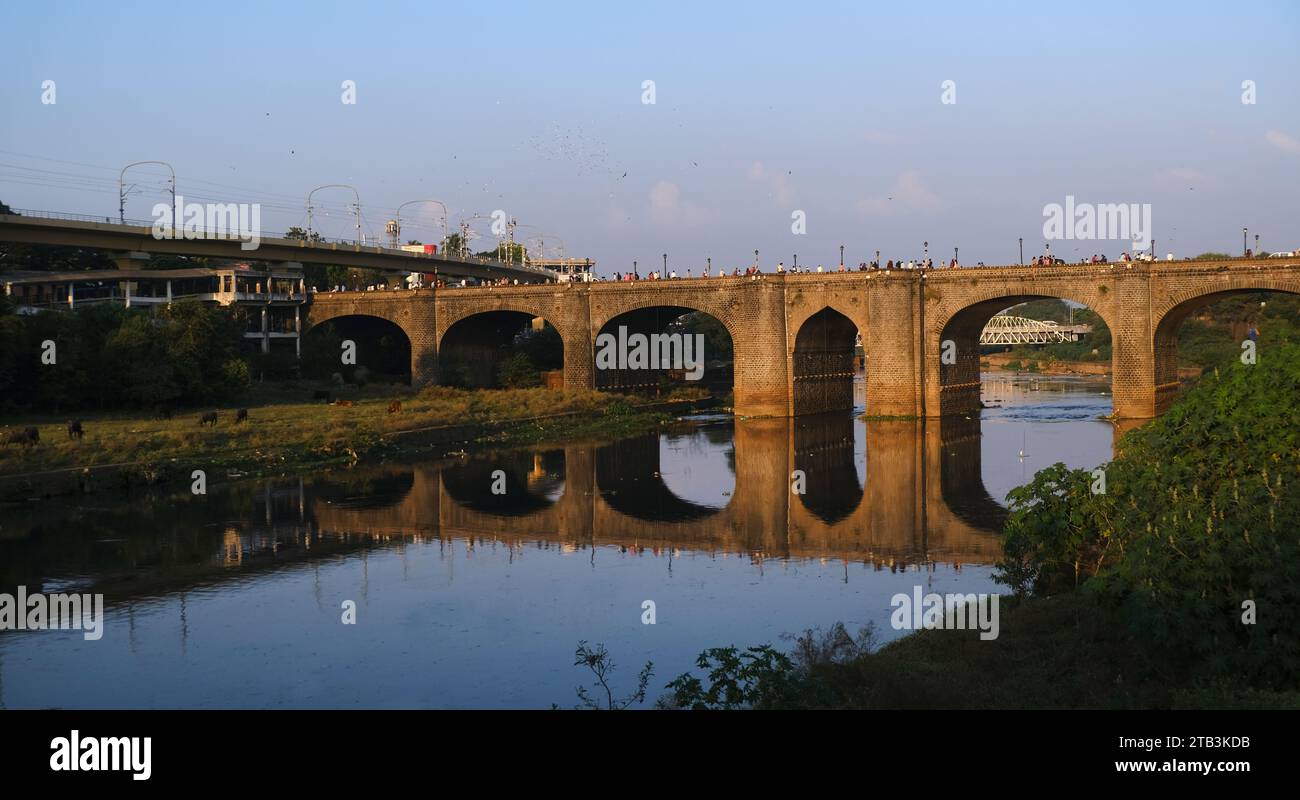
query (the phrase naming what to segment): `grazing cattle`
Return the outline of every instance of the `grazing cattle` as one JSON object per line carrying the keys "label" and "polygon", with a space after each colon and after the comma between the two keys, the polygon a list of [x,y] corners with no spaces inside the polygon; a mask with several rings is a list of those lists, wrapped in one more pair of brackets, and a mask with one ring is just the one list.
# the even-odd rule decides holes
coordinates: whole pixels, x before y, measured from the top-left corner
{"label": "grazing cattle", "polygon": [[34,446],[39,443],[39,430],[35,427],[28,427],[20,431],[13,431],[8,433],[5,437],[4,442],[7,447],[10,444],[19,444],[25,447],[29,447]]}
{"label": "grazing cattle", "polygon": [[401,411],[402,406],[400,401],[396,399],[390,401],[388,408],[388,413],[391,414],[397,413]]}
{"label": "grazing cattle", "polygon": [[84,433],[81,421],[79,420],[75,420],[67,422],[67,430],[69,439],[75,438],[79,440],[83,437]]}
{"label": "grazing cattle", "polygon": [[199,425],[207,425],[212,427],[216,426],[218,419],[217,411],[209,411],[202,414],[199,421]]}
{"label": "grazing cattle", "polygon": [[313,397],[313,401],[318,401],[322,400],[327,403],[331,402],[332,398],[331,392],[327,390],[315,390]]}
{"label": "grazing cattle", "polygon": [[334,406],[345,407],[354,407],[354,402],[350,400],[341,399],[334,401]]}
{"label": "grazing cattle", "polygon": [[245,407],[240,409],[238,409],[235,422],[236,424],[244,422],[248,420],[248,411]]}

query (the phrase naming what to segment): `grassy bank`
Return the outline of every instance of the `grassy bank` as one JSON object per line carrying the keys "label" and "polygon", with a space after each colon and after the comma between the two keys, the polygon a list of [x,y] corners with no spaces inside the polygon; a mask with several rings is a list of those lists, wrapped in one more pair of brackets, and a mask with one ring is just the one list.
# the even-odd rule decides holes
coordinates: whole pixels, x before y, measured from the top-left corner
{"label": "grassy bank", "polygon": [[925,630],[876,649],[870,637],[850,637],[842,626],[803,634],[791,653],[768,646],[706,650],[697,662],[705,675],[686,674],[673,681],[665,705],[692,708],[1300,708],[1300,646],[1295,623],[1300,613],[1300,438],[1300,346],[1283,342],[1261,346],[1258,364],[1233,361],[1208,373],[1164,415],[1122,437],[1115,458],[1096,472],[1055,464],[1036,473],[1030,484],[1012,490],[996,578],[1014,593],[1002,598],[998,638],[982,641],[977,630]]}
{"label": "grassy bank", "polygon": [[[198,410],[177,414],[171,421],[134,414],[80,415],[85,433],[81,440],[68,439],[65,418],[30,416],[5,420],[5,432],[38,426],[41,443],[28,449],[13,443],[0,449],[0,476],[40,473],[53,470],[127,464],[142,465],[155,478],[168,464],[231,471],[287,470],[315,464],[341,463],[398,456],[407,451],[428,451],[428,437],[406,437],[403,433],[448,427],[497,442],[523,443],[562,439],[577,435],[615,435],[657,425],[664,414],[632,405],[648,401],[593,391],[558,391],[543,389],[489,390],[428,389],[417,392],[376,386],[334,394],[351,402],[350,406],[302,401],[312,390],[296,386],[262,388],[248,407],[249,421],[236,425],[234,408],[219,409],[216,427],[200,426]],[[401,402],[401,411],[390,414],[387,408],[394,397]]]}
{"label": "grassy bank", "polygon": [[1197,682],[1192,665],[1151,644],[1147,637],[1130,632],[1121,616],[1080,592],[1002,604],[999,638],[981,641],[977,631],[927,630],[903,637],[873,652],[842,662],[827,661],[806,665],[806,683],[774,705],[781,707],[825,706],[866,709],[953,708],[957,709],[1138,708],[1300,708],[1300,692],[1251,688],[1237,681]]}

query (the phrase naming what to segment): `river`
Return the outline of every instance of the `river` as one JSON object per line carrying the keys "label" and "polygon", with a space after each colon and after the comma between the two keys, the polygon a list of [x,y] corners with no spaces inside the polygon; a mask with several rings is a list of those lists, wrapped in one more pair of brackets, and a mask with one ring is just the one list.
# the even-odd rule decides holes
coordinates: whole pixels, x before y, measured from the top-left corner
{"label": "river", "polygon": [[[643,662],[654,661],[651,700],[709,646],[790,645],[782,636],[841,621],[852,631],[871,624],[882,642],[907,633],[890,629],[890,597],[918,585],[935,592],[999,592],[992,577],[1007,492],[1055,461],[1089,469],[1111,458],[1114,435],[1105,380],[985,374],[981,417],[915,421],[861,421],[856,413],[790,420],[746,420],[701,416],[645,436],[538,448],[431,455],[430,460],[262,480],[213,478],[207,495],[147,493],[59,498],[0,506],[0,591],[103,593],[103,637],[88,641],[80,631],[0,631],[0,708],[543,708],[575,704],[574,688],[591,676],[573,664],[577,642],[604,643],[617,665],[611,677],[616,693],[629,691]],[[355,624],[343,624],[346,603],[355,603]]]}

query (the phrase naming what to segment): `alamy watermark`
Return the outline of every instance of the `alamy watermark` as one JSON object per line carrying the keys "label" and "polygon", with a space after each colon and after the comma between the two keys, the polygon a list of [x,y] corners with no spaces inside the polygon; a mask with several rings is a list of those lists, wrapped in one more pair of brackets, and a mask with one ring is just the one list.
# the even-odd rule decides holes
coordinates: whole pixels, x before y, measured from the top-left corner
{"label": "alamy watermark", "polygon": [[911,595],[897,593],[891,599],[891,625],[896,630],[943,629],[952,630],[980,630],[980,640],[993,640],[999,636],[999,596],[995,594],[974,593],[941,595],[936,593],[923,594],[922,586],[916,585]]}
{"label": "alamy watermark", "polygon": [[17,594],[0,593],[0,630],[84,630],[84,640],[98,641],[103,636],[103,595],[99,594],[39,593],[28,594],[24,585],[17,586]]}
{"label": "alamy watermark", "polygon": [[130,772],[135,781],[149,780],[151,776],[151,737],[109,737],[81,736],[79,730],[73,729],[68,737],[56,737],[51,740],[50,747],[52,752],[49,763],[50,769],[57,772],[70,771],[119,771]]}
{"label": "alamy watermark", "polygon": [[1076,203],[1073,195],[1067,195],[1065,204],[1050,203],[1043,207],[1044,224],[1043,233],[1046,240],[1131,240],[1135,250],[1143,250],[1151,245],[1151,204],[1106,204]]}
{"label": "alamy watermark", "polygon": [[241,240],[241,250],[256,250],[260,244],[260,204],[234,203],[184,203],[184,197],[177,195],[174,206],[164,203],[155,204],[152,211],[154,222],[152,230],[155,239],[168,240],[182,238],[187,240],[204,239]]}
{"label": "alamy watermark", "polygon": [[663,369],[686,370],[685,379],[693,381],[701,379],[704,371],[704,334],[628,334],[627,326],[619,326],[617,336],[611,333],[602,333],[596,338],[596,369]]}

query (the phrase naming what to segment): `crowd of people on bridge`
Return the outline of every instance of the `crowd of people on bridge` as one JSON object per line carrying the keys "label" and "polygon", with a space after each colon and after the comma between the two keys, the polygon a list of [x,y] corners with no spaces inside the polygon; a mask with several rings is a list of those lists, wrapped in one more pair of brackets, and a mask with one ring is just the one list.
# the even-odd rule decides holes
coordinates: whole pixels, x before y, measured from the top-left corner
{"label": "crowd of people on bridge", "polygon": [[[986,267],[982,261],[972,265],[962,265],[955,256],[946,263],[940,262],[937,266],[932,258],[914,259],[889,259],[881,263],[878,256],[876,260],[859,262],[856,268],[851,268],[842,263],[833,269],[826,269],[820,263],[815,267],[797,264],[787,268],[783,261],[778,263],[773,271],[775,275],[862,272],[900,270],[904,271],[960,268],[964,266]],[[748,277],[754,279],[766,273],[756,264],[745,267],[723,267],[715,269],[708,263],[697,274],[690,267],[681,275],[674,268],[667,271],[655,270],[643,275],[635,268],[628,272],[616,271],[611,279],[603,276],[593,277],[596,282],[672,281],[685,279],[734,278]],[[416,289],[428,286],[436,288],[500,287],[521,285],[520,278],[450,278],[432,277],[431,281],[410,281],[407,287],[390,286],[381,282],[353,287],[338,285],[323,291],[332,292],[369,291],[394,291],[403,288]],[[1107,265],[1131,263],[1137,261],[1151,262],[1156,260],[1150,252],[1125,252],[1113,261],[1104,254],[1094,254],[1082,257],[1077,263],[1083,265]],[[1028,267],[1043,267],[1068,264],[1064,259],[1045,253],[1030,260]],[[525,284],[557,284],[562,281],[551,278],[537,281],[525,280]],[[1251,252],[1247,249],[1244,257],[1251,258]],[[1173,254],[1168,254],[1167,260],[1173,260]]]}

